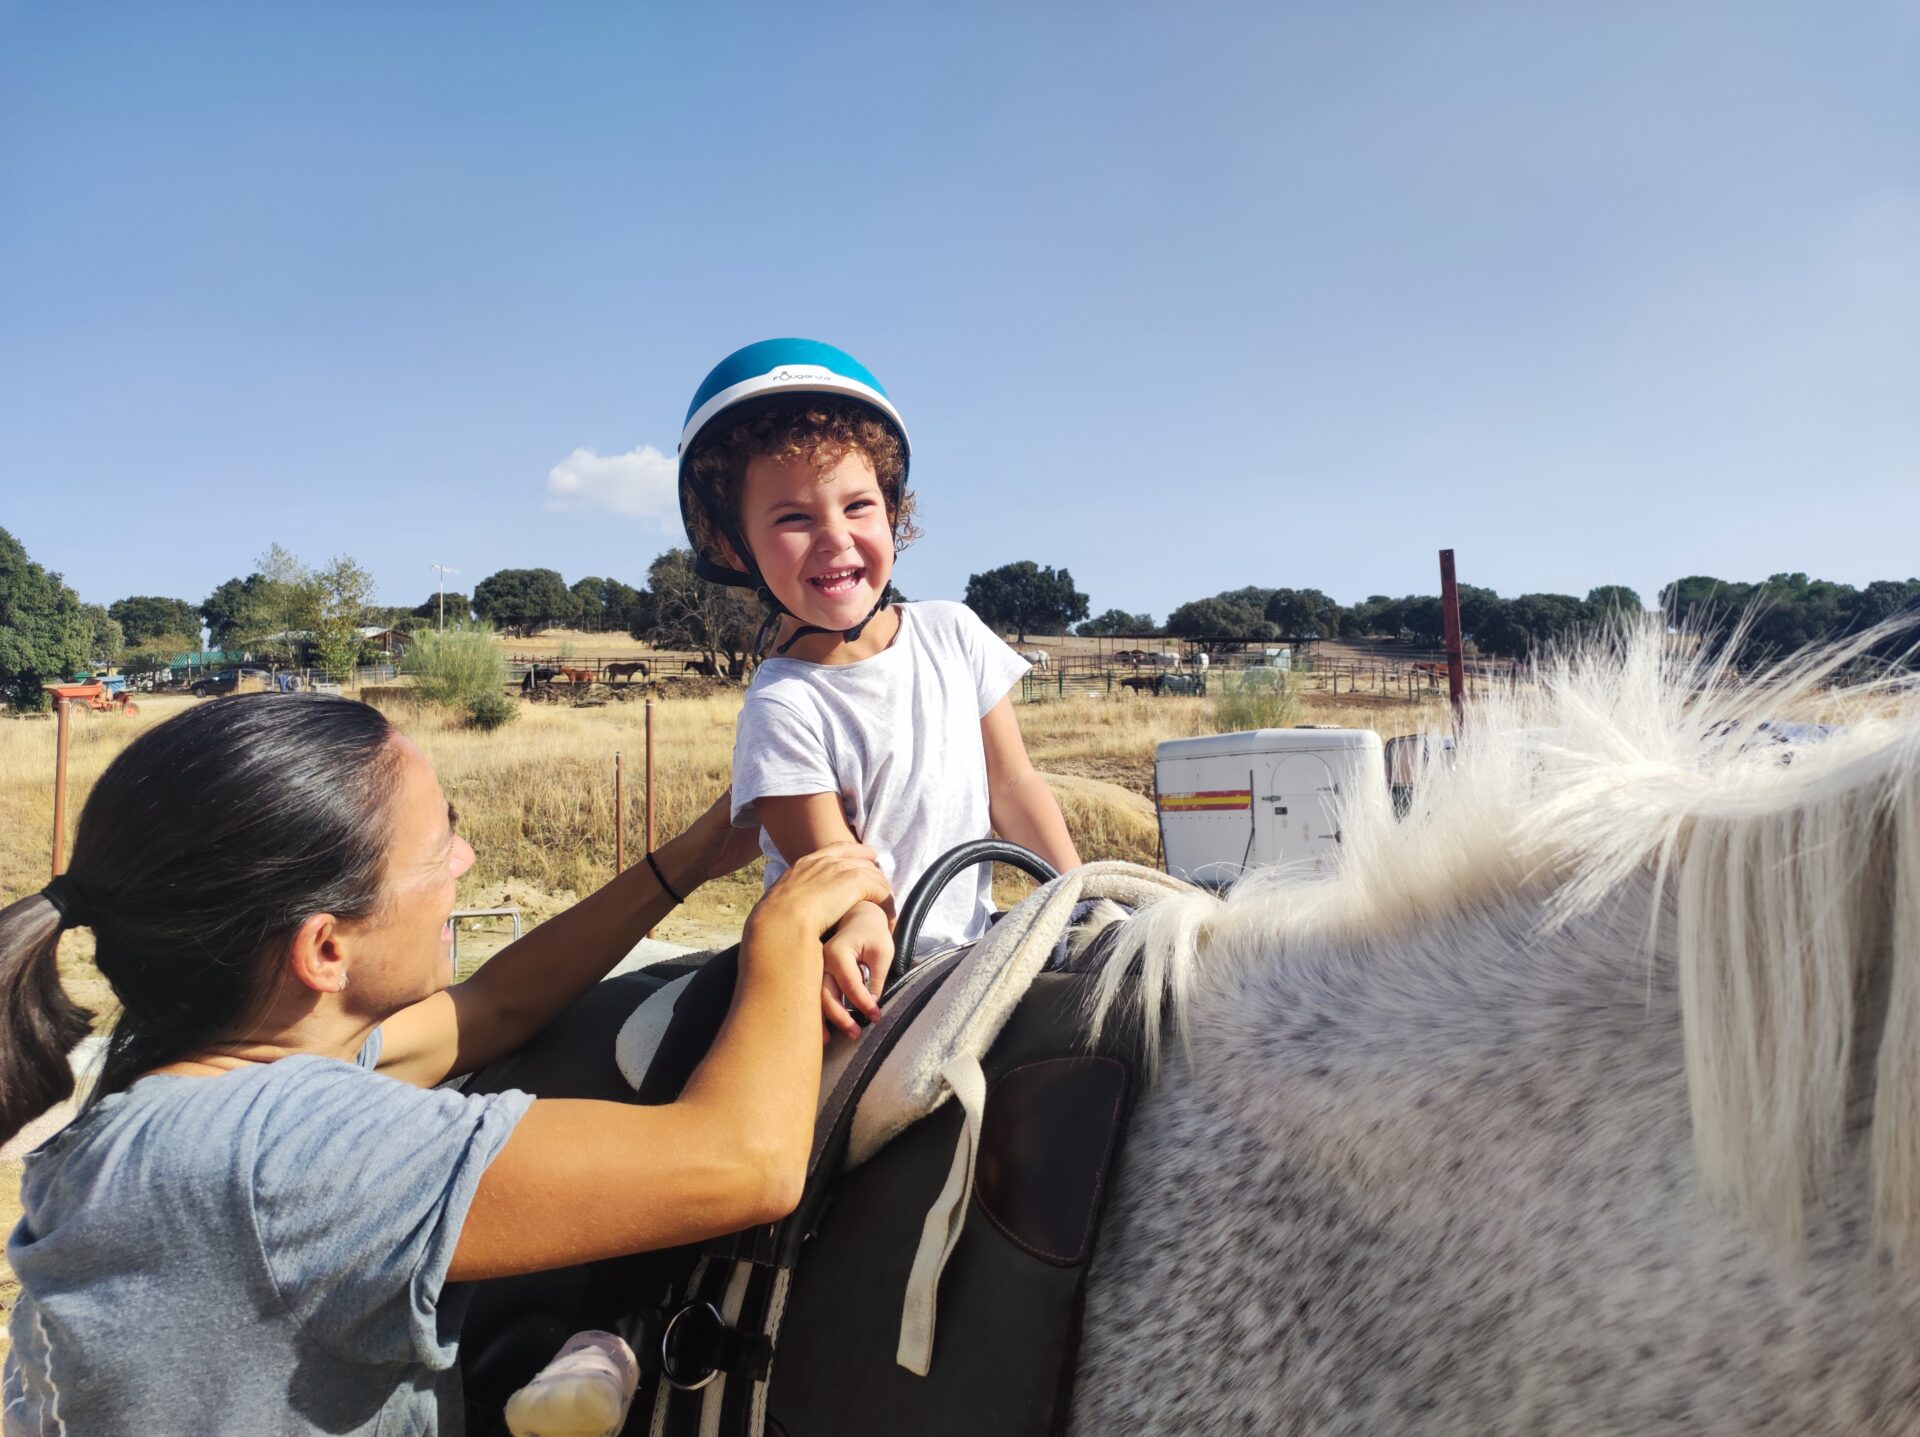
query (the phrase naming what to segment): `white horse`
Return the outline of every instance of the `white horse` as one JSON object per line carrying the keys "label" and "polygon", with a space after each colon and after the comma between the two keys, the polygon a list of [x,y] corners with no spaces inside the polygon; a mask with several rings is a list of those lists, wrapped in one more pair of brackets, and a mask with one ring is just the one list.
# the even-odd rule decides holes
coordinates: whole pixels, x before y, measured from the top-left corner
{"label": "white horse", "polygon": [[1042,672],[1051,671],[1051,660],[1049,652],[1038,648],[1030,649],[1017,651],[1020,657],[1025,660],[1036,670]]}
{"label": "white horse", "polygon": [[[1135,969],[1150,1029],[1169,1040],[1121,1160],[1088,1290],[1072,1432],[1767,1434],[1920,1432],[1920,696],[1884,682],[1833,690],[1834,677],[1874,636],[1745,682],[1706,661],[1677,659],[1656,628],[1478,703],[1449,762],[1434,745],[1406,822],[1343,823],[1343,871],[1320,884],[1255,874],[1226,896],[1175,895],[1122,922],[1105,982],[1109,1003]],[[1846,725],[1821,743],[1792,751],[1765,740],[1758,723],[1817,711]]]}

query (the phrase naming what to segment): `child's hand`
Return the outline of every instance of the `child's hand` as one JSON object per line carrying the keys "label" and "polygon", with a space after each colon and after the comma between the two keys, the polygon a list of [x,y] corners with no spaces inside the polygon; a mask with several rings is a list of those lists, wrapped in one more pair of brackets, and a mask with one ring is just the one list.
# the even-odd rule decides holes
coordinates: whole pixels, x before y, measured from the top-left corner
{"label": "child's hand", "polygon": [[875,997],[881,992],[894,955],[892,928],[886,913],[871,902],[858,904],[847,913],[824,946],[823,1013],[830,1032],[835,1029],[857,1040],[860,1029],[848,1008],[856,1008],[871,1021],[878,1021],[881,1011]]}

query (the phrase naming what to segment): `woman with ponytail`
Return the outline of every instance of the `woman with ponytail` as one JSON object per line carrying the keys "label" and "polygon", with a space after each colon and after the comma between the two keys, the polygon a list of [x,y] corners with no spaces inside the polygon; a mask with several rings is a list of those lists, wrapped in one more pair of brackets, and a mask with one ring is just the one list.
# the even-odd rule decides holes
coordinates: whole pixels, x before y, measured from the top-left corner
{"label": "woman with ponytail", "polygon": [[0,911],[0,1142],[74,1091],[68,1056],[91,1018],[62,991],[56,962],[61,931],[90,927],[98,966],[120,1003],[100,1073],[78,1118],[27,1156],[9,1259],[21,1283],[4,1375],[4,1434],[457,1434],[463,1429],[455,1356],[468,1283],[695,1241],[785,1215],[800,1192],[818,1082],[821,939],[854,905],[888,897],[870,852],[847,844],[796,867],[753,911],[741,948],[739,988],[722,1035],[676,1101],[660,1108],[436,1087],[520,1048],[600,979],[683,894],[751,858],[753,834],[730,829],[725,796],[680,837],[453,986],[449,920],[456,880],[474,861],[427,758],[370,706],[319,695],[246,695],[205,703],[141,735],[110,765],[84,805],[69,873]]}

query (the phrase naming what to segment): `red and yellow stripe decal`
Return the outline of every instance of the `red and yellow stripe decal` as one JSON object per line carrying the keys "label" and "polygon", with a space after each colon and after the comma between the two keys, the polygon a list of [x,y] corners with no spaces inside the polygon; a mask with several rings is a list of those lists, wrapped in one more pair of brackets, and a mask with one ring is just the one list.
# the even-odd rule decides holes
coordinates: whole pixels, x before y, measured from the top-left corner
{"label": "red and yellow stripe decal", "polygon": [[1159,807],[1161,812],[1208,812],[1250,810],[1252,797],[1250,789],[1236,790],[1215,790],[1186,793],[1164,793],[1159,795]]}

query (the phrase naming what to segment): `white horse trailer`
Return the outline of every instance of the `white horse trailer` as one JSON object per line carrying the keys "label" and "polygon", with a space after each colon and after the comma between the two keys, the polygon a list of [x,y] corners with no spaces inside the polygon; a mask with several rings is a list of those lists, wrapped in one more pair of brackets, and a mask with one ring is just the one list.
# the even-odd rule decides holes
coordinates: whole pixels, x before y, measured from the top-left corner
{"label": "white horse trailer", "polygon": [[1372,730],[1304,727],[1264,730],[1167,741],[1157,746],[1155,764],[1156,802],[1165,867],[1172,875],[1214,887],[1226,886],[1248,868],[1280,864],[1296,865],[1302,877],[1325,876],[1337,860],[1343,819],[1359,813],[1390,815],[1382,742]]}

